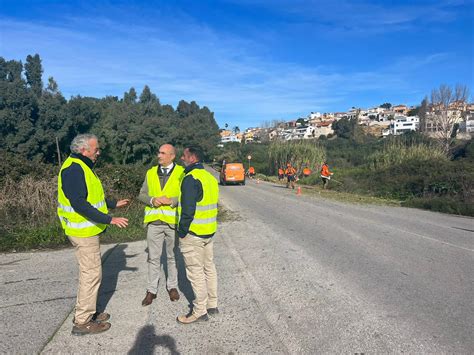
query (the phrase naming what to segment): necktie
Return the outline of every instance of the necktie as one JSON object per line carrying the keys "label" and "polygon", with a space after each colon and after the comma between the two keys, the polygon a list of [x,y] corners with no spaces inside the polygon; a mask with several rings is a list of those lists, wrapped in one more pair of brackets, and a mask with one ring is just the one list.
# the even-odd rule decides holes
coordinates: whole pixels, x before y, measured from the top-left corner
{"label": "necktie", "polygon": [[167,174],[168,169],[166,168],[162,168],[162,172],[165,177]]}

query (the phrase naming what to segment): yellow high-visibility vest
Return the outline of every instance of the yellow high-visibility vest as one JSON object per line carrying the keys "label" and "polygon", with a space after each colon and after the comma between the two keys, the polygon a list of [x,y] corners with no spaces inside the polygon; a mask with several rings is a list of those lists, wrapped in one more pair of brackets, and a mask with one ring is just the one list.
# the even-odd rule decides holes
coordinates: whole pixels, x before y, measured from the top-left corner
{"label": "yellow high-visibility vest", "polygon": [[[158,166],[153,167],[147,171],[147,179],[148,191],[150,196],[165,196],[169,198],[178,198],[179,201],[181,182],[184,176],[184,168],[176,164],[163,189],[161,188],[157,172]],[[145,209],[144,223],[148,223],[159,220],[171,225],[176,225],[178,221],[178,212],[176,208],[171,208],[171,206],[166,206],[154,207],[146,206]]]}
{"label": "yellow high-visibility vest", "polygon": [[210,173],[203,169],[194,169],[184,176],[192,175],[196,179],[200,181],[202,185],[203,197],[201,201],[197,202],[195,214],[188,230],[196,235],[210,235],[215,233],[217,229],[218,199],[218,182]]}
{"label": "yellow high-visibility vest", "polygon": [[62,190],[62,179],[61,174],[64,169],[68,168],[71,164],[76,163],[82,167],[84,174],[88,195],[87,200],[93,207],[106,214],[108,213],[102,185],[100,180],[88,166],[82,160],[69,156],[63,164],[59,173],[58,180],[58,204],[57,213],[66,235],[76,237],[89,237],[98,235],[106,229],[107,225],[94,222],[89,220],[80,214],[76,212]]}

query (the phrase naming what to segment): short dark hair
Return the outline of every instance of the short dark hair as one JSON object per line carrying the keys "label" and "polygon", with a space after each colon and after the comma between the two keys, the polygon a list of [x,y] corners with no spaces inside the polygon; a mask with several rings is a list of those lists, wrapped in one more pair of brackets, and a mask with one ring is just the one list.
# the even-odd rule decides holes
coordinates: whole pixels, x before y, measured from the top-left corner
{"label": "short dark hair", "polygon": [[203,151],[201,147],[194,145],[190,145],[192,146],[188,146],[184,148],[187,149],[191,155],[194,155],[197,159],[198,161],[202,161],[204,157],[204,155]]}

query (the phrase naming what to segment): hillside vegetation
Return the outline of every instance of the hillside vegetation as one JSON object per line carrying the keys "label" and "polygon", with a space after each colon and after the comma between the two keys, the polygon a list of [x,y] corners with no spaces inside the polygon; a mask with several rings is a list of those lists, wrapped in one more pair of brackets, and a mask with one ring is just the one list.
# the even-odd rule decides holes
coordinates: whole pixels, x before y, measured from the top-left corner
{"label": "hillside vegetation", "polygon": [[344,133],[335,138],[285,143],[281,142],[250,144],[228,143],[221,149],[217,148],[219,131],[212,112],[194,102],[180,101],[176,109],[169,105],[163,105],[146,85],[140,95],[132,88],[121,97],[92,98],[74,97],[66,100],[52,77],[44,88],[40,56],[27,56],[25,66],[19,61],[0,59],[0,190],[0,251],[5,251],[60,247],[68,244],[56,214],[59,161],[68,157],[70,140],[79,133],[90,132],[97,134],[103,150],[95,170],[103,183],[107,196],[114,198],[132,198],[132,204],[126,209],[117,212],[130,220],[128,229],[109,228],[102,237],[102,241],[130,241],[144,238],[143,219],[143,207],[136,199],[147,169],[155,163],[157,148],[168,141],[180,148],[187,144],[198,144],[203,147],[208,161],[243,162],[246,168],[251,164],[261,178],[276,175],[278,167],[289,161],[300,169],[304,166],[310,167],[314,173],[300,180],[299,184],[320,185],[319,168],[322,160],[326,160],[335,176],[329,185],[330,190],[396,200],[403,206],[417,207],[436,211],[474,216],[474,145],[472,141],[456,143],[451,159],[446,158],[433,141],[415,133],[390,139],[380,139],[365,134],[355,125],[345,127]]}

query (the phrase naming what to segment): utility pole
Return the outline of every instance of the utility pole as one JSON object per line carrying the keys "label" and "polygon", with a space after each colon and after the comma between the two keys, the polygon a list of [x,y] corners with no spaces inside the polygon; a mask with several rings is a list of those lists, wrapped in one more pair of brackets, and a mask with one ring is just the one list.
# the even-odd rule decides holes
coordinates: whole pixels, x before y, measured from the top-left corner
{"label": "utility pole", "polygon": [[61,167],[62,164],[61,157],[60,153],[58,140],[57,136],[55,137],[56,143],[57,153],[59,165]]}

